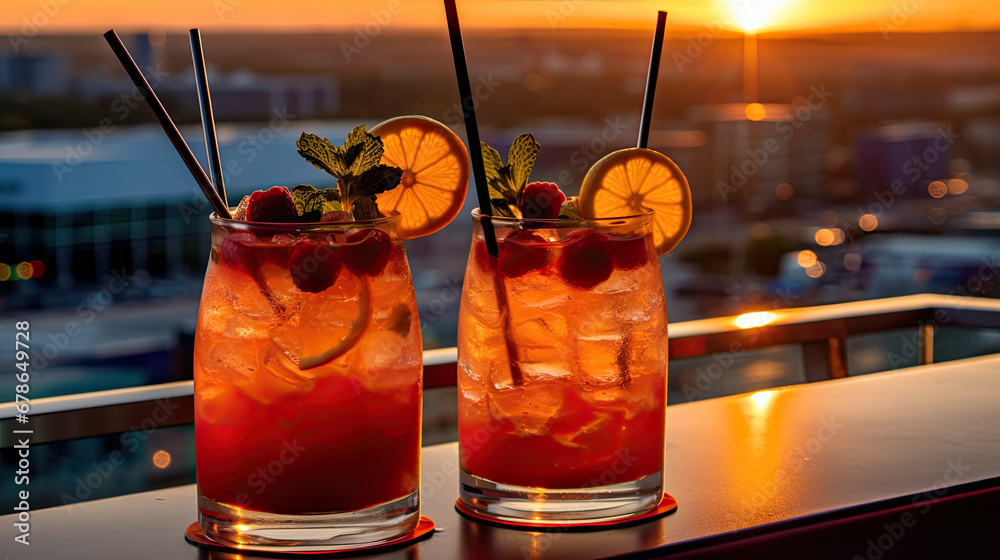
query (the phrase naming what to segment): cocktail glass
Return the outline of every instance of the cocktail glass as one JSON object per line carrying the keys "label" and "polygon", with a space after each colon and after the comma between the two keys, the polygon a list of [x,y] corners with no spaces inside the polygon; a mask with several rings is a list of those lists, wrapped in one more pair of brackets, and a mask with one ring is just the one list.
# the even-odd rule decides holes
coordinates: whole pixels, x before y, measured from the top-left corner
{"label": "cocktail glass", "polygon": [[270,224],[221,219],[212,214],[212,258],[207,270],[196,332],[194,367],[199,522],[204,533],[213,540],[262,548],[308,550],[352,548],[392,541],[413,530],[419,519],[419,481],[422,345],[412,280],[403,244],[397,233],[400,215],[369,221],[326,223]]}
{"label": "cocktail glass", "polygon": [[[660,267],[652,239],[653,213],[611,219],[549,220],[485,217],[473,211],[474,232],[461,303],[458,338],[460,497],[464,504],[486,517],[540,524],[581,524],[621,519],[654,509],[662,498],[667,360],[667,318]],[[488,256],[482,230],[484,220],[490,218],[500,244],[500,259]]]}

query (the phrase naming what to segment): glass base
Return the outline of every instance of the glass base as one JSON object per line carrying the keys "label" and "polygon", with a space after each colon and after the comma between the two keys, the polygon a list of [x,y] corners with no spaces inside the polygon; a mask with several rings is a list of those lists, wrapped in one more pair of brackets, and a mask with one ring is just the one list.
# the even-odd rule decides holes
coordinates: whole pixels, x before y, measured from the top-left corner
{"label": "glass base", "polygon": [[570,489],[551,489],[500,484],[468,473],[463,469],[460,474],[460,498],[463,503],[481,515],[502,521],[552,525],[598,523],[618,520],[646,513],[657,507],[663,496],[662,471],[628,482],[604,486]]}
{"label": "glass base", "polygon": [[244,547],[256,550],[287,551],[328,551],[347,550],[384,544],[400,539],[415,529],[420,519],[418,491],[402,498],[359,511],[322,514],[292,515],[268,513],[238,508],[214,501],[199,494],[199,523],[206,537],[227,546]]}

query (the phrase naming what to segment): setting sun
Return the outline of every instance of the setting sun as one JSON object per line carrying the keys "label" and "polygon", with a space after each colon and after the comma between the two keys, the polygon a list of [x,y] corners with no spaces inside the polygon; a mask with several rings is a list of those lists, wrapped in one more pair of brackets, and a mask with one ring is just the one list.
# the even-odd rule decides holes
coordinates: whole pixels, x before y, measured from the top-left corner
{"label": "setting sun", "polygon": [[781,20],[779,10],[789,4],[796,2],[798,0],[724,0],[733,12],[733,17],[737,26],[747,32],[754,33],[766,25],[774,23],[776,19]]}

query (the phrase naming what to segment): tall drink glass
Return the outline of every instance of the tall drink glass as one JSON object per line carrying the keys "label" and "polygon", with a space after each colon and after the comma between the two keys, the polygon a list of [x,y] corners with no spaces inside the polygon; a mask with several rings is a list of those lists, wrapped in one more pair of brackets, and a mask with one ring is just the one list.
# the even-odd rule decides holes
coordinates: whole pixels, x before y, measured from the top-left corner
{"label": "tall drink glass", "polygon": [[461,303],[458,340],[460,499],[480,514],[502,520],[549,524],[601,522],[624,518],[654,509],[662,497],[667,359],[667,318],[661,274],[652,239],[653,212],[624,218],[573,220],[491,218],[500,246],[499,260],[487,255],[482,229],[483,216],[473,211],[474,232]]}
{"label": "tall drink glass", "polygon": [[411,531],[419,521],[419,479],[422,348],[414,289],[403,245],[397,233],[400,215],[365,222],[266,224],[221,219],[212,214],[212,258],[207,270],[196,332],[194,367],[199,522],[205,534],[214,540],[277,550],[329,550],[389,542]]}

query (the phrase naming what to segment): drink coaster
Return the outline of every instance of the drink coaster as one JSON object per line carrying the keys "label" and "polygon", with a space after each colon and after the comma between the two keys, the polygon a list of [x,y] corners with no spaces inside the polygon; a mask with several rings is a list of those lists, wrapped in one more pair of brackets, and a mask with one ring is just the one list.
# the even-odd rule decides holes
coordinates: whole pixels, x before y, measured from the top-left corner
{"label": "drink coaster", "polygon": [[610,521],[586,523],[542,524],[523,521],[511,521],[484,516],[480,513],[475,511],[465,504],[460,499],[456,501],[455,508],[459,514],[468,519],[497,527],[537,531],[575,532],[596,531],[637,525],[667,515],[677,509],[677,500],[665,492],[657,507],[652,510],[633,516]]}
{"label": "drink coaster", "polygon": [[299,551],[289,550],[285,547],[247,544],[243,545],[230,545],[211,540],[203,532],[198,522],[194,522],[186,528],[185,540],[196,547],[214,551],[253,555],[259,553],[275,558],[290,558],[304,556],[317,556],[323,558],[340,558],[365,554],[373,554],[404,547],[429,537],[433,534],[435,527],[434,521],[425,516],[421,516],[417,526],[414,530],[393,541],[371,546],[362,546],[357,548],[326,551],[318,550]]}

